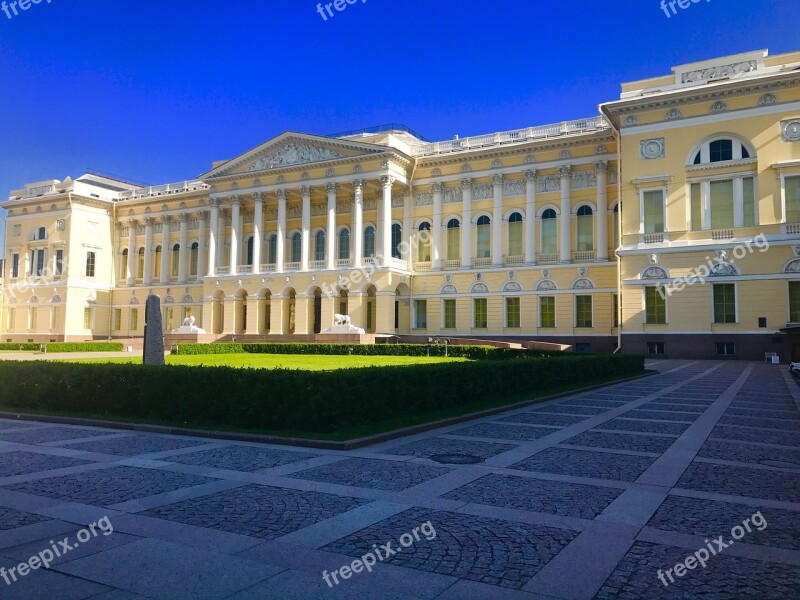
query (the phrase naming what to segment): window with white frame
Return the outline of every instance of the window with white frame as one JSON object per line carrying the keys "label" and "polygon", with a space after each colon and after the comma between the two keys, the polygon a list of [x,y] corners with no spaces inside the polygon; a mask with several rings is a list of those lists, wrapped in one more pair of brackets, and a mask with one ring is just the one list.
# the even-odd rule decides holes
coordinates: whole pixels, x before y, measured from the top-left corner
{"label": "window with white frame", "polygon": [[646,234],[663,233],[665,230],[665,190],[661,188],[660,189],[642,190],[640,196],[642,211],[642,233]]}
{"label": "window with white frame", "polygon": [[518,297],[510,297],[505,299],[506,317],[506,328],[516,329],[521,327],[521,299]]}
{"label": "window with white frame", "polygon": [[541,230],[540,241],[542,254],[554,254],[558,251],[557,212],[553,209],[547,209],[542,213],[541,222]]}
{"label": "window with white frame", "polygon": [[457,324],[456,299],[445,299],[443,302],[443,329],[455,329]]}
{"label": "window with white frame", "polygon": [[800,175],[784,176],[783,179],[784,204],[785,220],[786,223],[795,224],[800,223]]}
{"label": "window with white frame", "polygon": [[450,218],[447,223],[447,260],[453,261],[460,260],[461,242],[461,235],[460,222],[455,218]]}
{"label": "window with white frame", "polygon": [[722,137],[706,141],[693,151],[689,165],[694,166],[754,158],[754,154],[742,140],[731,137]]}
{"label": "window with white frame", "polygon": [[690,185],[690,227],[691,231],[726,229],[737,227],[751,227],[757,224],[755,180],[753,176],[745,175],[723,178],[710,178],[699,181],[693,181]]}
{"label": "window with white frame", "polygon": [[415,328],[420,329],[427,329],[427,300],[415,300],[414,304],[415,322]]}
{"label": "window with white frame", "polygon": [[513,212],[509,217],[508,222],[508,255],[516,257],[523,255],[523,218],[521,213],[517,212]]}
{"label": "window with white frame", "polygon": [[577,252],[594,251],[594,217],[592,207],[585,205],[578,208],[576,222],[577,244]]}

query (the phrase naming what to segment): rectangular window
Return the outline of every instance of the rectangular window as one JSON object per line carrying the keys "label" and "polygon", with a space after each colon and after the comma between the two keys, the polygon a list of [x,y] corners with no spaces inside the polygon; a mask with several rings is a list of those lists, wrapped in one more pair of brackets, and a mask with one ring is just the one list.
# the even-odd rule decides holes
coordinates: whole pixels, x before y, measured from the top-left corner
{"label": "rectangular window", "polygon": [[84,310],[83,328],[87,330],[92,329],[93,325],[93,308],[89,307],[85,307]]}
{"label": "rectangular window", "polygon": [[521,305],[520,298],[506,298],[506,328],[520,328],[521,324]]}
{"label": "rectangular window", "polygon": [[756,225],[756,209],[755,194],[754,177],[743,178],[743,209],[744,215],[743,226],[748,227],[752,227]]}
{"label": "rectangular window", "polygon": [[619,327],[619,294],[612,294],[612,320],[614,329]]}
{"label": "rectangular window", "polygon": [[733,180],[725,180],[723,181],[711,181],[710,183],[711,228],[715,229],[733,228],[734,221]]}
{"label": "rectangular window", "polygon": [[666,298],[663,294],[659,286],[645,286],[645,315],[647,324],[666,324]]}
{"label": "rectangular window", "polygon": [[795,282],[789,282],[789,297],[790,315],[789,320],[793,323],[800,323],[800,281]]}
{"label": "rectangular window", "polygon": [[456,300],[452,299],[446,299],[443,301],[444,321],[444,329],[454,329],[457,327],[456,312]]}
{"label": "rectangular window", "polygon": [[575,296],[576,318],[576,328],[589,328],[593,327],[592,320],[592,296]]}
{"label": "rectangular window", "polygon": [[784,181],[786,218],[786,222],[795,224],[800,222],[800,176],[795,176],[791,177],[786,177]]}
{"label": "rectangular window", "polygon": [[59,276],[63,274],[63,255],[64,251],[60,249],[56,250],[55,265],[55,276]]}
{"label": "rectangular window", "polygon": [[488,300],[485,298],[477,298],[473,300],[474,308],[474,329],[484,329],[488,327],[488,319],[487,306]]}
{"label": "rectangular window", "polygon": [[724,342],[722,343],[716,343],[716,355],[719,357],[735,357],[735,344],[728,342]]}
{"label": "rectangular window", "polygon": [[557,299],[553,296],[544,296],[539,298],[540,326],[542,328],[556,328],[555,304]]}
{"label": "rectangular window", "polygon": [[129,330],[134,331],[138,330],[138,319],[139,311],[136,307],[132,309],[130,309]]}
{"label": "rectangular window", "polygon": [[664,232],[664,190],[656,190],[654,191],[647,191],[643,192],[644,221],[644,234],[660,233]]}
{"label": "rectangular window", "polygon": [[702,184],[698,183],[693,183],[691,186],[691,196],[690,200],[691,206],[691,231],[700,231],[702,228],[702,216],[703,212],[702,203]]}
{"label": "rectangular window", "polygon": [[94,252],[87,252],[86,263],[86,277],[95,277],[95,273],[96,253]]}
{"label": "rectangular window", "polygon": [[665,356],[665,346],[664,342],[647,342],[648,351],[648,355],[653,356]]}
{"label": "rectangular window", "polygon": [[114,331],[120,331],[121,327],[122,309],[116,308],[113,313],[113,323],[112,327]]}
{"label": "rectangular window", "polygon": [[735,284],[714,284],[713,289],[714,323],[722,324],[736,323],[736,309]]}
{"label": "rectangular window", "polygon": [[42,276],[45,274],[45,259],[46,257],[44,248],[37,250],[32,250],[31,255],[31,275]]}
{"label": "rectangular window", "polygon": [[20,254],[16,253],[11,255],[11,263],[10,278],[19,278],[19,255]]}
{"label": "rectangular window", "polygon": [[415,328],[420,329],[427,329],[427,300],[415,300]]}

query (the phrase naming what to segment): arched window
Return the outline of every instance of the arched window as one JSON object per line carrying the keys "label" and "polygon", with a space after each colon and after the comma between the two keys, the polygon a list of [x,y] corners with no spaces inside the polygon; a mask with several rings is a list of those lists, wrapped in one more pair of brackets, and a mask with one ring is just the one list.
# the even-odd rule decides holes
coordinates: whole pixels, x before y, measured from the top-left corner
{"label": "arched window", "polygon": [[491,256],[491,221],[489,217],[484,215],[478,218],[477,223],[477,258],[487,258]]}
{"label": "arched window", "polygon": [[46,228],[44,227],[39,227],[37,231],[37,235],[36,238],[38,240],[45,240],[46,238]]}
{"label": "arched window", "polygon": [[613,222],[612,228],[613,230],[613,236],[612,240],[615,248],[619,248],[621,244],[620,225],[619,221],[619,217],[620,203],[618,202],[614,207],[612,216]]}
{"label": "arched window", "polygon": [[246,265],[253,266],[254,254],[254,236],[250,236],[247,240],[246,255]]}
{"label": "arched window", "polygon": [[198,274],[199,245],[198,241],[191,244],[190,263],[190,276],[197,276]]}
{"label": "arched window", "polygon": [[302,241],[301,233],[297,232],[292,235],[291,240],[291,261],[296,263],[301,261]]}
{"label": "arched window", "polygon": [[391,245],[392,257],[395,258],[400,259],[401,257],[400,245],[402,240],[402,229],[401,225],[397,224],[393,224],[391,230]]}
{"label": "arched window", "polygon": [[273,265],[277,262],[277,234],[271,234],[268,239],[268,264]]}
{"label": "arched window", "polygon": [[140,248],[138,252],[137,263],[137,272],[136,277],[143,280],[144,275],[145,253],[145,248]]}
{"label": "arched window", "polygon": [[161,269],[162,255],[163,251],[161,245],[158,245],[155,250],[154,254],[153,263],[153,273],[155,278],[160,278],[161,274]]}
{"label": "arched window", "polygon": [[375,257],[375,228],[372,226],[368,226],[364,232],[364,257]]}
{"label": "arched window", "polygon": [[350,233],[349,229],[345,228],[339,232],[339,243],[338,254],[339,260],[348,260],[350,257]]}
{"label": "arched window", "polygon": [[584,205],[579,208],[577,212],[577,252],[588,252],[594,250],[594,226],[593,211],[590,206]]}
{"label": "arched window", "polygon": [[325,261],[325,231],[319,230],[315,235],[314,261]]}
{"label": "arched window", "polygon": [[179,274],[180,247],[180,244],[174,244],[172,249],[171,268],[171,276],[176,278]]}
{"label": "arched window", "polygon": [[696,148],[691,156],[690,165],[697,165],[717,163],[722,162],[755,158],[746,142],[734,137],[720,137],[703,142],[700,146]]}
{"label": "arched window", "polygon": [[516,257],[523,255],[523,218],[520,212],[514,212],[509,216],[508,235],[508,255]]}
{"label": "arched window", "polygon": [[429,222],[425,221],[420,224],[418,230],[418,262],[431,262],[431,226]]}
{"label": "arched window", "polygon": [[461,238],[460,223],[457,219],[453,218],[447,222],[447,260],[455,261],[460,259]]}
{"label": "arched window", "polygon": [[544,254],[554,254],[558,251],[557,246],[557,215],[554,209],[548,209],[543,212],[541,219],[541,252]]}
{"label": "arched window", "polygon": [[125,275],[127,274],[127,269],[129,252],[127,248],[122,251],[121,258],[120,271],[119,269],[120,274]]}

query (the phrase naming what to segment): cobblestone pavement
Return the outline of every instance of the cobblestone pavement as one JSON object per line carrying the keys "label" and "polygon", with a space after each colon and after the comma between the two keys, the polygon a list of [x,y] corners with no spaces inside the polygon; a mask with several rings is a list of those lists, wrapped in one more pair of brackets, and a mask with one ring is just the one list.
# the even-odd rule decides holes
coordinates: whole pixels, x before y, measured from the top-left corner
{"label": "cobblestone pavement", "polygon": [[[204,599],[495,599],[566,600],[617,599],[796,599],[800,590],[800,389],[783,367],[750,363],[666,360],[650,364],[659,374],[347,452],[4,420],[0,420],[0,599],[35,599],[46,597],[106,600],[199,598]],[[39,568],[7,585],[2,576],[30,556],[62,540],[74,542],[79,529],[107,515],[115,533],[82,540],[48,569]],[[713,547],[704,567],[686,559]]]}

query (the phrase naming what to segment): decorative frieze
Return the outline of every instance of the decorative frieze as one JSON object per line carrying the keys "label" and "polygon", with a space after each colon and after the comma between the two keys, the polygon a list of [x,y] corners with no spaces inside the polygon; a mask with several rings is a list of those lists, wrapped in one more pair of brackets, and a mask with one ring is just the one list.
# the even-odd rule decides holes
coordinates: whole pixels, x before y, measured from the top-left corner
{"label": "decorative frieze", "polygon": [[681,76],[681,82],[682,84],[713,80],[726,77],[729,77],[743,73],[747,73],[757,69],[757,60],[748,60],[724,65],[684,72]]}
{"label": "decorative frieze", "polygon": [[433,193],[429,191],[424,192],[417,192],[415,196],[415,203],[417,207],[424,206],[428,206],[433,204]]}
{"label": "decorative frieze", "polygon": [[538,192],[541,193],[558,192],[560,189],[560,176],[551,175],[550,176],[540,177],[538,179]]}
{"label": "decorative frieze", "polygon": [[514,179],[505,181],[505,185],[504,194],[505,197],[524,196],[526,195],[526,184],[524,179]]}
{"label": "decorative frieze", "polygon": [[473,186],[473,200],[482,200],[493,199],[494,195],[494,188],[493,184],[479,184]]}
{"label": "decorative frieze", "polygon": [[595,169],[590,171],[577,171],[572,174],[572,189],[583,189],[596,187],[597,183],[597,175]]}
{"label": "decorative frieze", "polygon": [[289,143],[271,154],[258,160],[245,171],[250,172],[276,168],[298,164],[311,163],[341,158],[345,155],[331,149],[318,147],[307,144],[303,144]]}
{"label": "decorative frieze", "polygon": [[461,203],[463,200],[462,189],[459,185],[458,187],[450,187],[444,188],[444,203]]}

